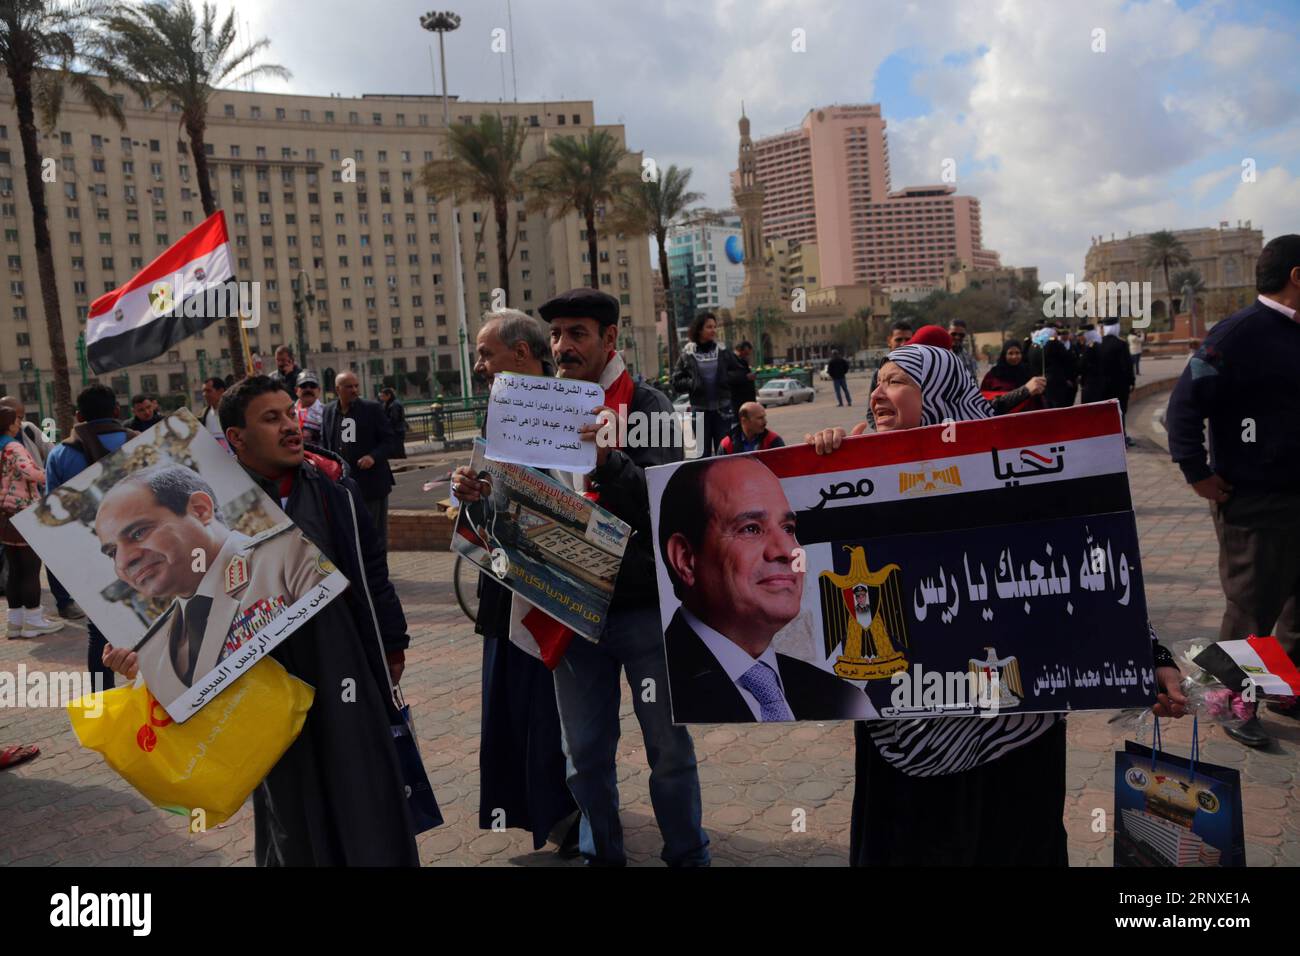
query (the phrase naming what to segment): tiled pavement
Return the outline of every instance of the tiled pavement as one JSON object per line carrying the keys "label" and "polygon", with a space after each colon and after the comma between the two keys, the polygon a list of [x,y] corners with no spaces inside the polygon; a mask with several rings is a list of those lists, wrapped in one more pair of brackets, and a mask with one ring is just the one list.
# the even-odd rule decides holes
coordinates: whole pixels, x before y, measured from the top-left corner
{"label": "tiled pavement", "polygon": [[[248,805],[225,825],[191,836],[184,819],[152,809],[93,754],[80,749],[61,710],[0,710],[0,741],[37,743],[44,753],[26,766],[0,773],[0,865],[248,865],[252,858],[252,813]],[[716,865],[845,865],[852,789],[853,741],[849,724],[808,724],[779,727],[695,727],[706,826],[711,834]],[[393,570],[414,637],[403,685],[416,717],[422,751],[447,824],[419,838],[422,862],[440,865],[564,865],[551,852],[532,853],[530,837],[519,831],[487,832],[477,829],[480,646],[451,597],[448,555],[394,554]],[[1213,533],[1206,507],[1186,489],[1176,469],[1152,441],[1142,437],[1129,462],[1152,619],[1165,641],[1214,638],[1221,612]],[[1202,758],[1243,771],[1248,862],[1255,866],[1300,864],[1300,764],[1300,724],[1265,715],[1278,740],[1270,752],[1245,751],[1211,724],[1203,728]],[[1091,830],[1094,808],[1112,809],[1113,752],[1131,732],[1126,723],[1108,724],[1109,713],[1073,715],[1069,721],[1067,828],[1073,865],[1110,865],[1111,836]],[[660,842],[648,799],[648,772],[638,730],[625,689],[618,766],[628,850],[633,863],[657,864]],[[0,642],[0,670],[84,667],[85,631],[69,625],[63,632],[34,642]],[[771,425],[794,441],[812,424],[854,421],[849,409],[828,408],[829,389],[823,389],[816,405],[772,411]],[[1166,730],[1166,747],[1186,754],[1190,744],[1191,722],[1184,720]],[[791,832],[795,809],[806,810],[806,832]],[[1135,429],[1150,421],[1150,407],[1132,410]],[[863,393],[866,381],[850,381]]]}

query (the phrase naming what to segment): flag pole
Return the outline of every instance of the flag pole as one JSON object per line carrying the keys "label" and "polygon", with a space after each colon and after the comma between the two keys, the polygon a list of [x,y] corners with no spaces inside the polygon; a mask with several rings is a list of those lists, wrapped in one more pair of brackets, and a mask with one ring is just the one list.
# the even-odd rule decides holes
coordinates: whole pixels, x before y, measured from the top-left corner
{"label": "flag pole", "polygon": [[247,331],[241,318],[239,322],[240,334],[241,342],[245,361],[246,375],[250,375],[254,374],[254,369],[252,356]]}

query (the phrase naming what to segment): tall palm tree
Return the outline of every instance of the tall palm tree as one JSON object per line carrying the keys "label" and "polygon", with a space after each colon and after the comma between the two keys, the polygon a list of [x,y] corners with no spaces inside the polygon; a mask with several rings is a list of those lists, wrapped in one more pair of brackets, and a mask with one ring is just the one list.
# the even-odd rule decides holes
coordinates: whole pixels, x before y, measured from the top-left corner
{"label": "tall palm tree", "polygon": [[1158,267],[1162,269],[1166,285],[1168,301],[1168,318],[1172,328],[1174,288],[1171,279],[1171,268],[1191,263],[1191,257],[1185,245],[1169,230],[1160,230],[1149,235],[1144,252],[1143,265],[1150,268]]}
{"label": "tall palm tree", "polygon": [[586,226],[591,288],[599,288],[596,213],[598,205],[611,204],[621,192],[638,182],[638,177],[619,168],[629,154],[607,130],[594,130],[581,138],[557,137],[549,142],[550,154],[531,167],[528,180],[532,196],[529,206],[556,219],[574,211],[582,216]]}
{"label": "tall palm tree", "polygon": [[612,224],[616,231],[634,235],[653,235],[657,244],[660,274],[664,285],[669,334],[668,351],[669,369],[674,368],[677,360],[677,325],[666,251],[667,233],[671,225],[693,204],[704,198],[701,193],[687,190],[692,171],[671,165],[656,178],[640,181],[622,192],[616,200]]}
{"label": "tall palm tree", "polygon": [[496,244],[501,286],[510,302],[509,264],[513,257],[515,244],[508,243],[508,202],[524,190],[524,176],[520,165],[527,131],[515,116],[504,120],[498,115],[483,113],[476,124],[456,124],[448,129],[451,158],[431,161],[421,171],[421,180],[431,194],[459,193],[472,201],[491,203],[496,223]]}
{"label": "tall palm tree", "polygon": [[[175,102],[180,106],[180,122],[189,140],[205,216],[211,216],[218,208],[211,186],[206,148],[206,119],[210,100],[220,86],[251,78],[291,78],[291,73],[284,66],[251,62],[271,44],[263,37],[236,51],[236,15],[233,9],[219,24],[216,7],[204,1],[200,12],[187,0],[152,0],[137,7],[121,6],[104,19],[111,59],[103,66],[110,77],[130,84],[146,103]],[[233,375],[241,379],[246,373],[238,316],[230,315],[225,322]]]}
{"label": "tall palm tree", "polygon": [[66,91],[71,89],[100,117],[111,116],[122,126],[125,120],[119,104],[89,75],[72,71],[73,64],[93,50],[98,41],[93,29],[94,20],[108,8],[105,2],[51,3],[44,0],[0,0],[0,68],[12,84],[25,169],[26,188],[33,215],[34,245],[53,374],[53,387],[56,424],[63,434],[69,433],[73,424],[73,407],[68,362],[46,205],[37,124],[38,113],[43,128],[48,131],[56,124]]}

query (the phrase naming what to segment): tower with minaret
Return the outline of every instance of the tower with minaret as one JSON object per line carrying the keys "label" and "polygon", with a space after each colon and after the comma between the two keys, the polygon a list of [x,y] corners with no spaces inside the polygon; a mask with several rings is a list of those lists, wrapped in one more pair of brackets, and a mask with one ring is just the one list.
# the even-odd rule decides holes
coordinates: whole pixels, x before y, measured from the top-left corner
{"label": "tower with minaret", "polygon": [[736,184],[733,189],[733,199],[742,221],[744,280],[742,290],[735,303],[735,317],[743,321],[752,319],[757,309],[761,309],[770,316],[782,308],[767,265],[763,235],[763,216],[764,186],[757,180],[756,165],[750,133],[750,122],[745,114],[742,102],[742,114],[739,123],[740,140]]}

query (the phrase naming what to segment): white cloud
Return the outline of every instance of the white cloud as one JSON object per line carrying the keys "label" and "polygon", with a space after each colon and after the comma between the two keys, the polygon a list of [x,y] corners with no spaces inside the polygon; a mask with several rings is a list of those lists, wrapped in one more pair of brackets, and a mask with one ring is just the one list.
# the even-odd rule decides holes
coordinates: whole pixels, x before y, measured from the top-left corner
{"label": "white cloud", "polygon": [[[1206,157],[1253,156],[1270,166],[1257,183],[1239,185],[1222,218],[1251,218],[1275,231],[1296,229],[1295,201],[1284,194],[1300,172],[1300,66],[1294,57],[1297,35],[1290,21],[1244,24],[1235,5],[1210,0],[1188,10],[1170,2],[1013,3],[1008,0],[929,0],[907,3],[787,0],[643,3],[639,0],[536,0],[513,7],[520,99],[594,99],[599,122],[625,122],[629,144],[660,161],[694,168],[694,183],[712,205],[729,205],[741,99],[757,136],[793,127],[816,105],[872,101],[872,79],[882,60],[899,49],[925,64],[912,86],[934,106],[927,115],[888,122],[894,188],[935,181],[942,158],[958,159],[958,189],[981,199],[985,243],[1010,264],[1038,264],[1044,275],[1078,272],[1091,235],[1213,224],[1198,203],[1230,177],[1227,169],[1192,175]],[[422,5],[383,2],[361,17],[351,0],[242,5],[253,34],[272,37],[271,58],[296,72],[286,88],[300,93],[433,92],[429,49],[437,40],[417,27]],[[463,10],[463,27],[446,38],[452,92],[470,100],[493,100],[510,93],[510,65],[490,50],[491,29],[506,24],[505,0],[484,0]],[[807,53],[791,51],[791,30],[806,30]],[[1095,28],[1106,30],[1106,52],[1092,52]]]}

